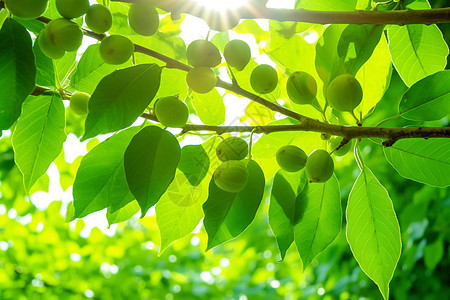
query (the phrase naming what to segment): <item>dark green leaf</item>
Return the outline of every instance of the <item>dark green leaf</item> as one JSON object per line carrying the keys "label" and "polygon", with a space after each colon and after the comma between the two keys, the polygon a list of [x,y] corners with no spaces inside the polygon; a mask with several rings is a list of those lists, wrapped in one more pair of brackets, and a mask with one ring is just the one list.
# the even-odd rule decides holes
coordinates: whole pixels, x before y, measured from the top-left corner
{"label": "dark green leaf", "polygon": [[28,192],[33,185],[47,170],[49,166],[56,158],[62,150],[63,144],[66,139],[66,135],[64,131],[65,123],[65,111],[61,96],[58,94],[44,94],[37,97],[33,96],[29,96],[23,105],[23,110],[13,134],[12,142],[14,149],[16,162],[24,177],[24,186]]}
{"label": "dark green leaf", "polygon": [[428,76],[412,85],[410,89],[404,94],[399,105],[399,112],[403,118],[420,121],[424,120],[427,121],[438,120],[450,113],[450,70],[445,70]]}
{"label": "dark green leaf", "polygon": [[80,218],[85,216],[93,212],[101,210],[110,206],[110,213],[113,213],[134,199],[128,187],[125,175],[124,164],[124,153],[130,142],[139,129],[138,127],[133,127],[116,134],[99,144],[84,156],[78,169],[74,183],[73,190],[75,213],[75,217]]}
{"label": "dark green leaf", "polygon": [[145,215],[149,208],[156,204],[173,180],[180,159],[181,151],[178,141],[171,133],[156,126],[149,126],[142,129],[131,141],[125,153],[124,162],[127,181],[131,191],[141,207],[142,217]]}
{"label": "dark green leaf", "polygon": [[364,167],[359,176],[355,182],[349,197],[346,214],[347,218],[347,239],[353,254],[362,269],[378,286],[385,300],[389,299],[389,285],[400,256],[401,250],[401,240],[399,224],[390,198],[387,191],[368,168]]}
{"label": "dark green leaf", "polygon": [[15,20],[8,18],[4,22],[0,31],[0,85],[1,89],[0,96],[0,130],[7,129],[16,121],[20,114],[22,104],[35,87],[35,82],[36,70],[31,38],[27,30]]}
{"label": "dark green leaf", "polygon": [[205,177],[209,169],[210,163],[208,155],[204,149],[202,145],[187,145],[181,149],[181,156],[178,168],[184,173],[186,177],[193,186],[197,186]]}
{"label": "dark green leaf", "polygon": [[450,185],[450,143],[445,139],[430,139],[426,140],[420,139],[404,139],[396,142],[392,147],[383,148],[387,159],[400,175],[406,178],[423,183],[438,187],[446,187]]}
{"label": "dark green leaf", "polygon": [[307,179],[305,173],[302,171],[294,173],[287,172],[283,170],[279,170],[274,178],[271,194],[269,212],[269,223],[276,238],[282,259],[284,259],[287,250],[294,240],[294,226],[301,215],[303,202],[298,196],[302,191],[307,183]]}
{"label": "dark green leaf", "polygon": [[252,222],[263,197],[265,184],[264,174],[259,166],[255,161],[251,161],[247,167],[249,174],[247,184],[243,190],[237,193],[232,193],[224,191],[217,187],[217,186],[212,178],[209,186],[209,193],[207,201],[204,203],[203,208],[205,214],[204,225],[208,235],[208,243],[207,250],[240,235]]}
{"label": "dark green leaf", "polygon": [[337,49],[339,57],[343,60],[346,72],[350,74],[355,75],[362,66],[371,56],[375,48],[378,44],[382,35],[384,28],[382,25],[355,25],[351,24],[345,28],[339,40]]}
{"label": "dark green leaf", "polygon": [[299,219],[294,227],[294,237],[301,258],[303,262],[303,268],[309,265],[312,260],[330,245],[339,233],[342,220],[342,213],[340,197],[340,191],[339,182],[334,174],[326,183],[317,183],[307,184],[304,189],[298,197],[302,203],[302,211]]}
{"label": "dark green leaf", "polygon": [[119,130],[131,125],[149,105],[156,94],[159,87],[161,71],[161,67],[155,64],[143,64],[124,69],[115,71],[101,80],[89,102],[89,112],[85,124],[85,134],[81,140],[85,140],[94,136]]}

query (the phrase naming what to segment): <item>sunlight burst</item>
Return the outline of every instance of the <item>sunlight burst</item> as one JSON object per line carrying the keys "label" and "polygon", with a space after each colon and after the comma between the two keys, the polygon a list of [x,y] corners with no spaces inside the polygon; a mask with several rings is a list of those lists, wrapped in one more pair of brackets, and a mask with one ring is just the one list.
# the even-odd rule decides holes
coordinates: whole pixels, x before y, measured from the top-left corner
{"label": "sunlight burst", "polygon": [[238,0],[195,0],[198,4],[207,8],[208,9],[219,10],[217,11],[224,10],[230,10],[235,9],[242,6],[246,3],[246,1]]}

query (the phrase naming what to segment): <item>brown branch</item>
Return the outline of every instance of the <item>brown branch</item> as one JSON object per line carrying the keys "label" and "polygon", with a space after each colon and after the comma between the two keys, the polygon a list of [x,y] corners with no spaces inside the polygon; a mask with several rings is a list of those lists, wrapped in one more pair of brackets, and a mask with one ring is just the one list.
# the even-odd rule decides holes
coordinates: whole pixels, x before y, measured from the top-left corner
{"label": "brown branch", "polygon": [[[347,141],[357,138],[380,138],[386,140],[383,145],[388,146],[392,146],[395,141],[407,138],[450,138],[450,127],[416,127],[394,128],[371,127],[351,126],[343,126],[323,123],[319,121],[309,119],[301,124],[289,125],[275,125],[253,126],[216,126],[206,125],[186,124],[182,129],[182,133],[206,131],[220,134],[234,132],[248,132],[268,134],[276,132],[310,132],[327,133],[332,135],[341,136]],[[153,121],[158,121],[155,115],[145,113],[140,116]]]}
{"label": "brown branch", "polygon": [[[231,14],[235,17],[242,19],[269,19],[283,22],[286,21],[305,22],[319,24],[377,24],[381,25],[386,24],[402,25],[411,24],[427,24],[446,23],[450,22],[450,8],[446,8],[426,10],[407,10],[385,11],[364,11],[360,10],[352,11],[318,11],[299,9],[281,9],[261,7],[253,7],[245,6],[238,9],[231,11],[222,12],[222,14]],[[199,6],[194,0],[169,0],[163,1],[151,0],[156,6],[168,12],[181,13],[185,13],[199,17],[204,19],[213,14],[217,14],[217,11],[209,10]],[[111,1],[132,3],[141,1],[143,0],[111,0]]]}

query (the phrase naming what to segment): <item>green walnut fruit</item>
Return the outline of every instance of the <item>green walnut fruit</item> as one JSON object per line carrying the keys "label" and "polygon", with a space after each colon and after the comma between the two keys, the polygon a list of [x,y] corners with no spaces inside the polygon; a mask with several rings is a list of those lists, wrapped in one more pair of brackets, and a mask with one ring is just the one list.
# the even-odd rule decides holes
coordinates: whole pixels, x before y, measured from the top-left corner
{"label": "green walnut fruit", "polygon": [[207,67],[195,67],[188,72],[186,77],[186,81],[189,87],[194,91],[201,94],[207,93],[214,89],[216,84],[217,80],[216,76],[213,70]]}
{"label": "green walnut fruit", "polygon": [[304,168],[308,158],[305,152],[300,148],[294,145],[285,145],[278,150],[276,155],[276,159],[280,167],[284,170],[290,172],[296,172],[301,170]]}
{"label": "green walnut fruit", "polygon": [[14,16],[25,19],[33,19],[37,18],[43,14],[47,7],[48,0],[4,0],[5,6]]}
{"label": "green walnut fruit", "polygon": [[86,13],[85,17],[85,21],[87,25],[93,32],[101,34],[109,30],[112,26],[112,21],[113,21],[111,12],[108,8],[102,5],[98,4],[93,4],[95,5],[90,6]]}
{"label": "green walnut fruit", "polygon": [[344,111],[351,112],[361,103],[363,96],[363,91],[360,84],[355,77],[350,74],[345,74],[338,76],[332,80],[327,89],[327,99],[329,104],[335,109],[339,111]]}
{"label": "green walnut fruit", "polygon": [[228,10],[224,12],[220,11],[212,11],[208,14],[203,17],[203,18],[212,30],[219,31],[221,32],[229,30],[233,28],[239,24],[240,19],[239,15],[234,12],[230,10]]}
{"label": "green walnut fruit", "polygon": [[209,41],[203,40],[196,40],[189,44],[186,54],[188,62],[191,66],[196,67],[207,67],[211,68],[215,67],[221,63],[221,56],[219,51],[215,45]]}
{"label": "green walnut fruit", "polygon": [[334,171],[334,163],[329,153],[325,150],[317,149],[312,152],[307,159],[305,169],[310,182],[326,182],[332,175]]}
{"label": "green walnut fruit", "polygon": [[233,160],[223,162],[215,171],[214,174],[214,181],[217,186],[224,191],[232,193],[237,193],[244,189],[247,183],[248,179],[248,171],[245,163],[241,161]]}
{"label": "green walnut fruit", "polygon": [[130,8],[128,15],[128,21],[131,28],[137,33],[144,36],[150,36],[154,34],[158,31],[159,25],[159,15],[157,11],[155,6],[145,1],[133,3]]}
{"label": "green walnut fruit", "polygon": [[315,80],[309,73],[298,71],[291,74],[288,79],[286,85],[287,93],[289,97],[294,103],[301,104],[311,104],[316,97],[317,93],[317,85]]}
{"label": "green walnut fruit", "polygon": [[276,70],[272,66],[265,64],[261,64],[256,67],[252,72],[250,78],[250,83],[254,91],[260,94],[266,94],[272,92],[276,87],[278,83],[278,76]]}
{"label": "green walnut fruit", "polygon": [[124,63],[128,61],[132,55],[134,50],[134,45],[127,37],[120,35],[112,35],[104,38],[101,42],[99,49],[100,55],[105,62],[109,64],[120,64]]}
{"label": "green walnut fruit", "polygon": [[343,139],[342,137],[333,137],[327,142],[329,142],[330,150],[332,151],[334,150],[333,154],[336,156],[343,156],[348,153],[352,146],[352,141],[350,141],[337,150],[335,150],[341,143]]}
{"label": "green walnut fruit", "polygon": [[70,97],[70,101],[69,108],[76,114],[82,116],[86,115],[88,112],[88,104],[90,97],[90,95],[86,93],[82,92],[76,92]]}
{"label": "green walnut fruit", "polygon": [[84,15],[87,11],[90,5],[89,0],[56,0],[56,7],[58,11],[64,18],[71,19],[80,17]]}
{"label": "green walnut fruit", "polygon": [[48,23],[45,29],[52,44],[58,48],[62,50],[70,52],[73,51],[77,51],[80,46],[81,46],[83,37],[83,33],[79,25],[67,19],[63,18],[53,19],[50,23]]}
{"label": "green walnut fruit", "polygon": [[48,57],[52,59],[59,59],[63,57],[65,53],[65,51],[59,48],[55,45],[54,44],[47,30],[44,28],[39,35],[37,40],[40,48],[43,53]]}
{"label": "green walnut fruit", "polygon": [[233,67],[240,71],[241,71],[246,67],[249,62],[251,58],[251,50],[247,43],[241,40],[232,40],[225,45],[224,52],[224,56],[228,64]]}
{"label": "green walnut fruit", "polygon": [[235,160],[242,160],[247,156],[248,152],[248,143],[244,139],[237,137],[230,137],[220,142],[216,149],[216,153],[218,158],[222,161]]}
{"label": "green walnut fruit", "polygon": [[186,124],[189,115],[188,108],[185,103],[174,96],[170,96],[161,98],[156,101],[154,109],[156,116],[160,123],[167,127],[182,127]]}

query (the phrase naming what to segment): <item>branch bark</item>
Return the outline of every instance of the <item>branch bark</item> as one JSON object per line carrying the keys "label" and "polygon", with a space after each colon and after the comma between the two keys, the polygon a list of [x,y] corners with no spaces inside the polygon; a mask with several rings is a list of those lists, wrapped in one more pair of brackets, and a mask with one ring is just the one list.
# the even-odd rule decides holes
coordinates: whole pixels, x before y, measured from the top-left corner
{"label": "branch bark", "polygon": [[[302,131],[324,133],[343,137],[347,140],[358,138],[379,138],[384,139],[383,145],[388,146],[392,146],[397,140],[409,138],[450,138],[450,127],[416,127],[394,128],[373,127],[343,126],[323,123],[316,120],[307,120],[301,124],[295,125],[276,125],[254,126],[216,126],[204,125],[186,124],[182,129],[182,133],[206,131],[220,134],[234,132],[248,132],[268,134],[276,132],[294,132]],[[145,113],[140,116],[153,121],[158,121],[155,115]]]}
{"label": "branch bark", "polygon": [[[319,24],[373,24],[384,25],[391,24],[395,25],[418,24],[427,24],[446,23],[450,22],[450,8],[446,8],[427,10],[407,10],[385,11],[364,11],[360,10],[354,11],[318,11],[299,9],[281,9],[249,6],[245,6],[235,10],[220,12],[224,19],[228,17],[242,19],[265,19],[276,20],[281,22],[288,21],[303,22]],[[201,7],[194,0],[170,0],[162,1],[152,0],[155,6],[168,12],[172,12],[176,14],[185,13],[205,19],[212,15],[217,14],[217,11],[211,10]],[[112,0],[110,1],[133,3],[138,2],[143,0]]]}

